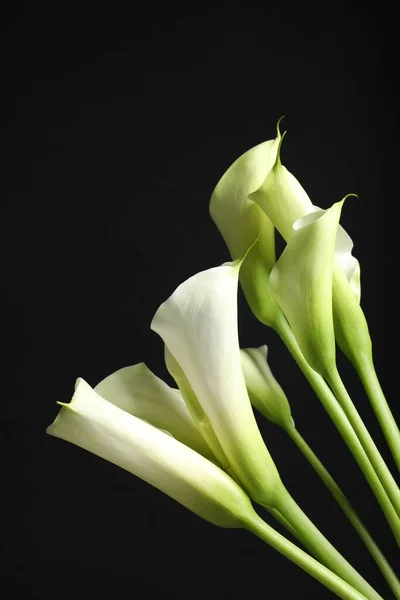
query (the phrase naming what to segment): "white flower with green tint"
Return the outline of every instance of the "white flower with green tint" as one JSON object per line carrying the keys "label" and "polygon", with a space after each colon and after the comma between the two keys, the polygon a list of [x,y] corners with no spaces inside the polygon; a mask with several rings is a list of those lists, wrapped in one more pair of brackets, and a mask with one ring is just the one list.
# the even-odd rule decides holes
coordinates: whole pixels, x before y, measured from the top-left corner
{"label": "white flower with green tint", "polygon": [[125,411],[139,418],[148,422],[158,428],[167,431],[178,440],[211,460],[216,460],[209,447],[204,440],[190,414],[179,390],[172,388],[159,378],[143,363],[123,368],[113,373],[98,384],[94,389],[101,396]]}
{"label": "white flower with green tint", "polygon": [[[240,263],[228,263],[227,264],[198,273],[180,285],[168,300],[161,305],[152,321],[151,328],[161,336],[170,353],[181,369],[201,407],[223,452],[230,470],[253,499],[262,504],[273,505],[282,485],[274,463],[264,443],[255,420],[242,371],[238,334],[237,313],[237,291]],[[190,411],[190,399],[188,405]]]}
{"label": "white flower with green tint", "polygon": [[[82,379],[78,379],[74,395],[69,405],[65,403],[54,421],[47,429],[47,433],[72,443],[130,472],[162,491],[206,520],[221,527],[241,527],[245,517],[253,514],[250,501],[238,484],[217,466],[167,433],[136,417],[103,398],[97,393]],[[119,403],[120,399],[118,394],[112,396],[115,403]]]}

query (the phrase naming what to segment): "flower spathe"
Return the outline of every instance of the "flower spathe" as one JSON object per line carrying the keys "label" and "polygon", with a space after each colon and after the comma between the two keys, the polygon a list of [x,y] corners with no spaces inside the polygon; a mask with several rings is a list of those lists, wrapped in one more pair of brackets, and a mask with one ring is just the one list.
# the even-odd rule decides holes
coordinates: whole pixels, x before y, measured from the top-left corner
{"label": "flower spathe", "polygon": [[180,366],[166,346],[164,346],[164,354],[166,367],[178,386],[181,396],[182,402],[186,403],[187,409],[197,427],[197,429],[213,456],[213,460],[231,475],[234,476],[233,470],[230,465],[219,442],[208,417],[196,396],[189,382]]}
{"label": "flower spathe", "polygon": [[122,368],[107,377],[94,387],[95,391],[101,396],[125,411],[148,422],[158,428],[169,432],[175,438],[198,452],[210,460],[216,460],[199,431],[190,414],[179,390],[173,389],[157,376],[143,363],[134,365]]}
{"label": "flower spathe", "polygon": [[278,472],[258,429],[249,399],[241,366],[237,319],[237,292],[240,263],[230,263],[198,273],[180,285],[168,300],[163,303],[156,313],[150,327],[159,334],[184,373],[193,391],[209,420],[233,472],[252,499],[262,504],[273,505],[282,485]]}
{"label": "flower spathe", "polygon": [[47,429],[47,433],[72,443],[132,473],[162,491],[206,520],[218,526],[233,528],[242,526],[244,518],[253,512],[249,498],[236,482],[217,466],[193,450],[166,433],[128,413],[101,397],[83,379],[78,379],[73,397],[70,404],[64,404],[55,420]]}
{"label": "flower spathe", "polygon": [[323,213],[313,212],[299,222],[286,247],[271,273],[270,278],[271,290],[289,322],[300,348],[311,367],[324,376],[335,369],[335,338],[332,311],[332,287],[334,252],[337,229],[343,201],[340,201]]}
{"label": "flower spathe", "polygon": [[275,262],[275,237],[273,224],[264,212],[254,201],[250,200],[249,195],[260,187],[275,163],[279,144],[278,136],[276,140],[267,141],[252,148],[237,159],[222,176],[215,188],[210,199],[210,214],[224,239],[233,260],[239,259],[257,238],[257,242],[240,270],[240,282],[248,303],[259,320],[268,325],[272,325],[279,310],[269,291],[268,276]]}

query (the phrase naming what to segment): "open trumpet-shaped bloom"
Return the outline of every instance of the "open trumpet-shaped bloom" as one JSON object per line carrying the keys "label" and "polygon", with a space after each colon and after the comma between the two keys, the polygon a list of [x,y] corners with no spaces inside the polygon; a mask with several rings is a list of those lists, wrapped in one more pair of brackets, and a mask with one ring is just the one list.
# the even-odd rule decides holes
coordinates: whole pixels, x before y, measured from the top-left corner
{"label": "open trumpet-shaped bloom", "polygon": [[63,406],[55,420],[47,429],[47,433],[72,443],[107,460],[132,473],[170,496],[206,520],[221,527],[241,527],[245,517],[253,513],[250,500],[236,482],[217,466],[193,450],[166,433],[128,413],[101,397],[83,379],[78,379],[74,395],[70,403]]}
{"label": "open trumpet-shaped bloom", "polygon": [[251,497],[262,504],[273,505],[281,484],[279,475],[258,429],[250,403],[242,370],[237,325],[237,291],[240,263],[228,263],[197,274],[180,285],[168,300],[161,305],[152,321],[151,328],[158,333],[181,368],[210,423],[233,472]]}

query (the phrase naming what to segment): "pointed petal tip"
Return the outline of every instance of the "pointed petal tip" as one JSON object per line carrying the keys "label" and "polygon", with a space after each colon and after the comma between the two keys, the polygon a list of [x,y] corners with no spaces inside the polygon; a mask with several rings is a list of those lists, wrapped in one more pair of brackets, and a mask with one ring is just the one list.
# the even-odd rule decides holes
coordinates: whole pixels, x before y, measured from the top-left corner
{"label": "pointed petal tip", "polygon": [[283,119],[286,118],[286,115],[282,114],[280,118],[278,119],[276,127],[277,133],[277,138],[281,138],[282,136],[280,129],[280,125]]}

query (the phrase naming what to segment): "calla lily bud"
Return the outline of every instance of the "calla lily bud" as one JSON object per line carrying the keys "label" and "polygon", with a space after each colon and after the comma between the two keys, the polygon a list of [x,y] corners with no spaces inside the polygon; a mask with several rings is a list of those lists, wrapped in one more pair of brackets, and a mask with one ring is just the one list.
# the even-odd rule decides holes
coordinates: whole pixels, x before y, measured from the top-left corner
{"label": "calla lily bud", "polygon": [[132,473],[162,491],[206,520],[218,526],[231,528],[242,527],[243,518],[253,513],[250,501],[238,484],[216,465],[164,432],[128,413],[101,397],[83,379],[78,379],[74,396],[69,404],[64,404],[56,419],[47,429],[48,434],[68,441]]}
{"label": "calla lily bud", "polygon": [[204,440],[191,416],[181,395],[178,390],[172,388],[159,378],[143,363],[123,368],[113,373],[103,380],[95,387],[95,391],[102,397],[123,410],[139,418],[148,422],[159,429],[169,432],[172,436],[201,454],[210,460],[217,460]]}
{"label": "calla lily bud", "polygon": [[332,310],[332,285],[335,241],[343,200],[325,212],[311,213],[295,224],[294,233],[270,275],[271,290],[289,322],[301,350],[312,368],[324,376],[335,370],[335,341]]}
{"label": "calla lily bud", "polygon": [[268,276],[276,261],[275,250],[275,233],[273,224],[256,203],[249,199],[249,195],[260,187],[275,162],[279,144],[279,136],[274,140],[267,141],[253,148],[238,158],[224,174],[213,191],[210,202],[210,214],[223,237],[233,260],[240,258],[257,238],[257,242],[240,270],[240,282],[250,308],[258,319],[265,324],[271,326],[275,322],[276,314],[279,310],[269,291]]}
{"label": "calla lily bud", "polygon": [[286,429],[293,427],[290,405],[284,392],[272,373],[267,361],[267,357],[268,347],[265,345],[258,348],[253,348],[241,349],[241,361],[247,389],[252,405],[266,418],[270,421]]}
{"label": "calla lily bud", "polygon": [[151,328],[159,334],[182,370],[209,421],[225,455],[235,475],[252,498],[261,504],[273,506],[282,489],[282,484],[276,467],[262,439],[251,407],[241,366],[237,319],[237,292],[240,263],[228,263],[222,266],[198,273],[179,286],[168,300],[161,305],[153,319]]}

